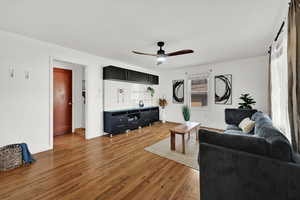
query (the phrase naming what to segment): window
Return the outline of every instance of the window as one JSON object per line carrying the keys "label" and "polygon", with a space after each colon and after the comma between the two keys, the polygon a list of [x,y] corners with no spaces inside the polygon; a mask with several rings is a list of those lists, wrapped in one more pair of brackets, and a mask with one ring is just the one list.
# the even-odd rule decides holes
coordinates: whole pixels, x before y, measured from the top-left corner
{"label": "window", "polygon": [[209,87],[209,81],[208,76],[202,76],[202,75],[198,77],[194,77],[190,78],[190,101],[190,106],[193,107],[207,107],[208,105]]}

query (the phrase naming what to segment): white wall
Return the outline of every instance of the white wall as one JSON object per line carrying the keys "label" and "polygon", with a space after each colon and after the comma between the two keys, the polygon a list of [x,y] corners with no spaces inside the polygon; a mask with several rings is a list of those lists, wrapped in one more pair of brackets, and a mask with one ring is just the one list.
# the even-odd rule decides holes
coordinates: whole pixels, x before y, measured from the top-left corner
{"label": "white wall", "polygon": [[[157,85],[152,85],[140,84],[124,82],[119,81],[105,80],[104,83],[104,110],[118,110],[125,109],[138,108],[139,106],[139,100],[142,100],[144,104],[144,107],[157,106],[158,106],[158,90],[159,86]],[[149,86],[153,88],[155,92],[152,98],[151,94],[146,90]],[[118,93],[119,89],[121,89],[124,91],[123,94]]]}
{"label": "white wall", "polygon": [[[0,138],[0,146],[13,143],[24,142],[28,143],[31,151],[35,153],[51,149],[53,145],[53,138],[49,136],[52,129],[50,122],[52,115],[52,111],[50,112],[52,101],[49,92],[52,87],[50,76],[52,72],[50,65],[50,57],[60,60],[80,64],[86,66],[87,108],[87,114],[86,135],[87,139],[103,135],[103,94],[102,67],[108,65],[129,66],[123,63],[99,57],[71,49],[44,42],[39,41],[15,34],[0,31],[0,113],[0,125],[1,129]],[[129,67],[131,69],[149,73],[157,74],[155,71],[143,69],[136,67]],[[11,68],[16,71],[16,77],[12,79],[8,76]],[[25,80],[24,75],[25,71],[30,71],[30,80]]]}
{"label": "white wall", "polygon": [[[209,72],[211,69],[210,78],[210,82],[209,107],[206,109],[192,108],[191,116],[191,120],[200,122],[204,126],[223,129],[225,128],[224,108],[238,108],[239,96],[243,93],[250,93],[258,103],[254,107],[267,113],[267,107],[268,75],[267,73],[268,59],[265,55],[263,57],[259,57],[214,64],[206,65],[197,67],[193,67],[171,71],[162,71],[160,79],[161,83],[160,91],[160,95],[166,97],[169,103],[169,104],[166,108],[166,116],[168,121],[183,122],[181,111],[182,104],[172,104],[172,80],[183,79],[187,80],[187,74],[196,74]],[[232,85],[233,105],[216,105],[214,102],[214,75],[232,74]],[[187,101],[187,97],[185,94],[185,101]],[[185,85],[187,85],[187,81],[185,81]]]}

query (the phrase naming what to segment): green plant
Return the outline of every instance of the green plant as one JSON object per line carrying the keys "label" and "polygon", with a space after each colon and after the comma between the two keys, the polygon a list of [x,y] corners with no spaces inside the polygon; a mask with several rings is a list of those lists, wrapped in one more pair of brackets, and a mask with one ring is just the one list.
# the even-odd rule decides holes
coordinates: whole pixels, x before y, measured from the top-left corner
{"label": "green plant", "polygon": [[255,105],[256,104],[256,100],[255,102],[254,99],[249,95],[251,94],[241,94],[241,97],[238,99],[240,99],[244,102],[239,103],[240,106],[238,107],[241,109],[252,109],[252,105]]}
{"label": "green plant", "polygon": [[187,105],[183,105],[185,106],[182,106],[182,113],[185,121],[189,121],[190,119],[190,109]]}
{"label": "green plant", "polygon": [[149,91],[151,95],[151,97],[153,97],[155,92],[154,88],[153,88],[149,86],[147,89],[148,93]]}

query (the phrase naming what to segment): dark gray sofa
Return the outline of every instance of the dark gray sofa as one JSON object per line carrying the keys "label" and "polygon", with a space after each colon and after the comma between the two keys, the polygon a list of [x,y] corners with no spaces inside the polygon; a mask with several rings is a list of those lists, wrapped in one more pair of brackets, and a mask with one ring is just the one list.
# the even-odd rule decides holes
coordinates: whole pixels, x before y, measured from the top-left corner
{"label": "dark gray sofa", "polygon": [[[200,146],[199,156],[200,174],[200,192],[201,200],[296,200],[300,200],[300,163],[299,154],[293,153],[291,145],[284,135],[273,126],[271,120],[266,114],[253,110],[225,109],[225,120],[228,126],[224,134],[217,133],[212,131],[204,130],[199,130]],[[237,126],[244,117],[249,117],[256,122],[255,127],[253,132],[249,134],[244,134]]]}

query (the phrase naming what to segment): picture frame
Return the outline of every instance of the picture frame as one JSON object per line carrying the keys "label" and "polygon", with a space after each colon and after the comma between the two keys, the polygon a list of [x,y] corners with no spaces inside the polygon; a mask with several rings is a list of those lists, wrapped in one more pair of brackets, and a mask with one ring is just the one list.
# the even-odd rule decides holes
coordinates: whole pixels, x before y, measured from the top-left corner
{"label": "picture frame", "polygon": [[215,104],[228,105],[232,105],[232,75],[230,74],[226,74],[222,75],[219,75],[215,76],[214,82],[215,90]]}

